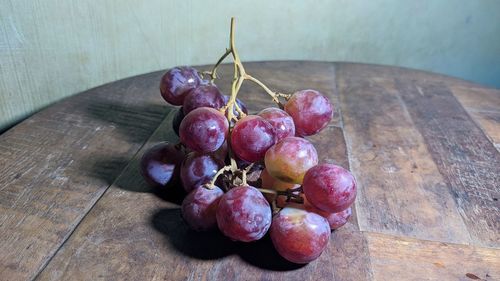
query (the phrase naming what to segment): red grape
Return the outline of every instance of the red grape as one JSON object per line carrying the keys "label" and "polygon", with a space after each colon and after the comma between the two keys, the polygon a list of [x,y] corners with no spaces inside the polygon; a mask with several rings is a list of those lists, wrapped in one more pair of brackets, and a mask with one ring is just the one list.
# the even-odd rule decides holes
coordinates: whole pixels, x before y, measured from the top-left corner
{"label": "red grape", "polygon": [[298,136],[307,136],[315,134],[322,130],[331,121],[333,114],[333,107],[328,98],[317,91],[313,90],[302,90],[302,91],[295,92],[285,105],[285,110],[293,119],[295,126],[295,131]]}
{"label": "red grape", "polygon": [[160,87],[161,94],[164,99],[169,103],[175,105],[183,105],[184,98],[188,91],[196,87],[200,84],[202,80],[197,71],[197,70],[191,67],[182,66],[180,67],[175,67],[166,72],[163,76],[161,80]]}
{"label": "red grape", "polygon": [[189,91],[186,96],[184,100],[183,107],[184,114],[188,114],[188,113],[197,108],[204,107],[208,107],[218,109],[222,108],[224,105],[224,101],[223,96],[220,91],[214,84],[208,84],[199,86]]}
{"label": "red grape", "polygon": [[354,202],[356,195],[356,183],[354,178],[350,172],[339,166],[332,164],[321,164],[312,168],[305,174],[303,182],[303,190],[306,197],[309,202],[316,207],[324,211],[331,212],[340,212],[346,209]]}
{"label": "red grape", "polygon": [[328,244],[330,235],[330,228],[326,219],[317,214],[300,209],[289,207],[284,207],[273,219],[270,231],[270,234],[273,244],[280,255],[289,261],[301,264],[308,263],[319,257]]}
{"label": "red grape", "polygon": [[177,110],[173,120],[172,123],[173,128],[175,133],[178,135],[179,135],[179,132],[180,124],[185,116],[183,112],[183,108],[182,107]]}
{"label": "red grape", "polygon": [[285,182],[301,184],[305,173],[312,167],[318,164],[318,157],[317,152],[313,145],[308,140],[298,137],[287,137],[267,150],[265,157],[265,162],[266,168],[270,175],[280,180]]}
{"label": "red grape", "polygon": [[198,186],[187,195],[183,201],[181,209],[182,211],[182,216],[189,226],[196,231],[203,231],[215,228],[217,224],[216,217],[216,210],[221,197],[225,193],[218,187],[216,185],[213,189],[209,189],[202,186]]}
{"label": "red grape", "polygon": [[231,189],[221,197],[216,214],[218,227],[224,234],[233,240],[247,242],[255,241],[263,237],[270,227],[272,218],[271,209],[269,204],[264,197],[255,187],[249,186],[240,186]]}
{"label": "red grape", "polygon": [[181,165],[180,174],[184,189],[189,192],[200,185],[206,184],[211,181],[213,177],[224,165],[222,161],[213,155],[209,154],[203,154],[195,152],[190,152],[187,156]]}
{"label": "red grape", "polygon": [[141,174],[148,183],[153,186],[165,186],[173,179],[179,176],[179,171],[181,163],[184,157],[184,153],[174,145],[166,142],[162,142],[148,149],[141,158],[140,167]]}
{"label": "red grape", "polygon": [[333,230],[337,229],[346,224],[350,217],[351,217],[352,213],[351,207],[348,208],[343,211],[335,213],[334,213],[323,211],[319,209],[310,203],[306,200],[304,200],[304,208],[308,211],[316,213],[327,219],[331,229]]}
{"label": "red grape", "polygon": [[202,107],[194,110],[187,114],[182,121],[179,129],[181,142],[194,151],[203,152],[213,152],[220,148],[224,142],[228,133],[229,125],[227,120],[223,114],[215,109],[206,107]]}
{"label": "red grape", "polygon": [[287,113],[285,111],[278,108],[266,108],[257,114],[262,117],[268,121],[275,128],[276,138],[277,138],[276,143],[283,139],[290,136],[295,136],[295,126],[292,117]]}
{"label": "red grape", "polygon": [[256,162],[262,159],[269,148],[274,145],[276,139],[274,129],[272,125],[262,117],[254,115],[249,115],[237,121],[231,135],[231,146],[236,156],[241,159],[250,162]]}

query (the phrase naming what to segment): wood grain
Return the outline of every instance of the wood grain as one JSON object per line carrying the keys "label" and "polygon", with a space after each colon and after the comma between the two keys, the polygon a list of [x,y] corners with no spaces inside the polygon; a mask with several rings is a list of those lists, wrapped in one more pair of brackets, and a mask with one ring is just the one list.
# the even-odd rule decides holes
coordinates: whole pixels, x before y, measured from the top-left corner
{"label": "wood grain", "polygon": [[363,68],[353,65],[360,77],[354,75],[350,64],[343,64],[338,67],[337,76],[344,127],[352,170],[358,181],[358,194],[356,205],[361,230],[385,233],[431,240],[446,241],[461,243],[470,243],[470,237],[460,215],[457,210],[452,195],[448,189],[446,180],[441,175],[419,132],[415,127],[400,96],[390,75],[378,67],[367,66]]}
{"label": "wood grain", "polygon": [[158,98],[156,83],[159,74],[154,74],[123,81],[97,88],[64,101],[37,114],[13,129],[0,136],[0,237],[0,280],[20,280],[32,278],[53,255],[126,164],[163,118],[166,108]]}
{"label": "wood grain", "polygon": [[374,280],[405,280],[409,281],[426,280],[460,280],[464,281],[483,280],[493,281],[494,280],[500,280],[500,250],[488,248],[422,240],[412,239],[386,235],[375,233],[365,233],[369,249]]}
{"label": "wood grain", "polygon": [[416,126],[421,133],[430,152],[442,175],[446,177],[459,211],[463,217],[474,242],[479,245],[494,247],[500,247],[500,203],[493,198],[500,198],[500,154],[491,142],[469,116],[447,87],[440,82],[411,82],[398,80],[396,84],[399,91],[405,93],[401,97],[405,104],[408,111]]}
{"label": "wood grain", "polygon": [[496,90],[482,87],[477,85],[472,85],[468,84],[464,85],[456,83],[449,85],[449,88],[465,109],[482,129],[487,137],[491,140],[500,152],[500,90]]}

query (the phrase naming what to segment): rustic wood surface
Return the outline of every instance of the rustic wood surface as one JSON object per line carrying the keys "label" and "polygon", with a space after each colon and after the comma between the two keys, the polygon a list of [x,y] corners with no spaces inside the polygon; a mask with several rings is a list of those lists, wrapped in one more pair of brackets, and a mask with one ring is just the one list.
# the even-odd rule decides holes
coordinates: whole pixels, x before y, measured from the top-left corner
{"label": "rustic wood surface", "polygon": [[[318,89],[330,97],[337,111],[331,124],[319,134],[310,138],[318,150],[321,160],[350,168],[357,178],[359,190],[352,217],[348,224],[332,234],[329,247],[318,260],[304,266],[290,264],[278,256],[268,238],[249,244],[231,242],[218,233],[196,233],[189,230],[180,217],[178,191],[161,194],[148,187],[138,174],[137,160],[147,148],[161,140],[178,141],[170,128],[174,108],[164,103],[157,91],[161,71],[118,81],[74,96],[42,111],[0,136],[0,280],[428,280],[500,280],[500,91],[445,76],[407,69],[373,65],[313,62],[260,62],[246,64],[247,72],[264,81],[271,88],[287,92],[307,88]],[[241,97],[252,112],[272,104],[261,89],[246,83],[242,88]],[[218,83],[224,92],[229,92],[231,66],[224,65],[221,70],[222,78]]]}

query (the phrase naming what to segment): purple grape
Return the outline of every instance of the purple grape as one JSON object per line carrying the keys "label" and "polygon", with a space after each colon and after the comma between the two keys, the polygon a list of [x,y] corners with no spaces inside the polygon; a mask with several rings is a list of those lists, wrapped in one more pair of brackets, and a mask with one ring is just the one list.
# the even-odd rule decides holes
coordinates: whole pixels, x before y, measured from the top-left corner
{"label": "purple grape", "polygon": [[285,111],[278,108],[266,108],[257,114],[267,120],[275,129],[277,139],[277,143],[278,142],[286,137],[295,136],[295,126],[292,117],[287,113]]}
{"label": "purple grape", "polygon": [[212,108],[202,107],[194,110],[187,114],[182,121],[179,130],[181,142],[189,148],[195,151],[202,152],[213,152],[220,148],[224,142],[228,133],[229,127],[228,121],[222,113]]}
{"label": "purple grape", "polygon": [[249,186],[240,186],[231,189],[221,197],[216,214],[218,227],[224,234],[233,240],[247,242],[258,240],[264,236],[268,230],[271,224],[272,216],[271,209],[269,204],[264,197],[255,187]]}
{"label": "purple grape", "polygon": [[285,207],[274,217],[270,231],[270,237],[278,253],[283,257],[289,261],[300,264],[308,263],[318,258],[327,246],[330,238],[330,228],[327,220],[318,214],[306,211],[302,209],[289,207]]}
{"label": "purple grape", "polygon": [[254,115],[248,115],[238,121],[235,125],[231,135],[231,146],[236,156],[241,159],[250,162],[256,162],[262,159],[269,148],[276,143],[276,139],[274,129],[272,125],[262,117]]}
{"label": "purple grape", "polygon": [[339,166],[332,164],[320,164],[308,170],[303,179],[303,190],[306,197],[309,202],[316,207],[321,210],[329,212],[340,212],[348,208],[354,202],[356,195],[356,182],[353,176],[350,172]]}
{"label": "purple grape", "polygon": [[316,134],[328,125],[333,115],[333,107],[328,98],[317,91],[313,90],[304,90],[294,93],[285,105],[285,110],[293,119],[295,126],[295,131],[298,136],[307,136]]}
{"label": "purple grape", "polygon": [[217,171],[221,169],[224,165],[223,161],[211,154],[205,154],[194,152],[190,152],[182,163],[180,171],[180,175],[184,189],[189,192],[199,186],[210,182]]}
{"label": "purple grape", "polygon": [[183,107],[184,114],[187,114],[193,110],[197,108],[204,107],[208,107],[216,109],[221,109],[224,105],[224,100],[223,96],[218,88],[215,85],[210,84],[206,85],[201,85],[189,91],[184,100]]}
{"label": "purple grape", "polygon": [[212,229],[217,226],[216,215],[217,206],[221,198],[224,193],[220,188],[216,186],[212,189],[210,189],[200,186],[191,191],[182,202],[181,211],[182,209],[182,216],[187,223],[193,230],[200,231],[204,231]]}
{"label": "purple grape", "polygon": [[166,72],[163,76],[161,80],[160,87],[160,91],[163,98],[169,103],[173,105],[182,105],[184,101],[185,96],[188,91],[196,87],[200,84],[202,80],[197,71],[197,70],[191,67],[183,66],[179,67],[175,67]]}
{"label": "purple grape", "polygon": [[165,187],[170,182],[179,176],[180,166],[184,157],[184,153],[174,145],[166,142],[162,142],[148,149],[143,155],[140,162],[140,170],[142,175],[146,182],[152,186]]}

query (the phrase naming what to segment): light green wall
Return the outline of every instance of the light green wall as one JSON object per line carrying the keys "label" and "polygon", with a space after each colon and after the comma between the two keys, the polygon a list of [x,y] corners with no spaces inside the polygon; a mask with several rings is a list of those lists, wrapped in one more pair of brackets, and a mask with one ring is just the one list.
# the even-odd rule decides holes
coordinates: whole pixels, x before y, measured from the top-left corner
{"label": "light green wall", "polygon": [[0,130],[10,125],[40,108],[64,97],[113,80],[182,64],[198,64],[213,63],[227,45],[230,16],[237,16],[237,46],[244,61],[261,60],[299,59],[337,61],[351,61],[397,65],[445,73],[500,88],[500,0],[411,0],[356,1],[352,0],[318,1],[193,1],[160,1],[118,0],[112,1],[0,0]]}

